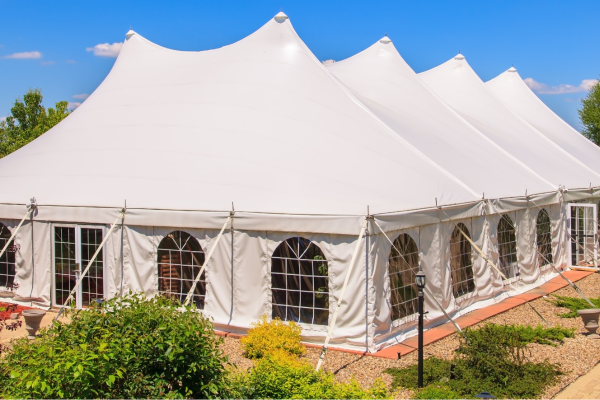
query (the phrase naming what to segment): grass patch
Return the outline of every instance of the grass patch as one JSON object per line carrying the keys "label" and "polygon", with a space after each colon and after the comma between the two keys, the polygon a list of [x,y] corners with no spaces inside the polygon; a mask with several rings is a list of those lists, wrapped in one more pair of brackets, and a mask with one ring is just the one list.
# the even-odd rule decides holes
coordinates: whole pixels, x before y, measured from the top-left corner
{"label": "grass patch", "polygon": [[[490,323],[477,330],[467,328],[465,332],[470,342],[461,342],[456,356],[452,361],[431,357],[424,361],[424,388],[417,391],[415,398],[444,398],[471,397],[485,390],[498,397],[509,398],[537,398],[547,386],[555,382],[561,372],[559,366],[546,361],[539,363],[530,362],[527,358],[526,344],[535,342],[548,345],[555,345],[565,338],[574,336],[574,330],[559,327],[546,329],[538,325],[535,329],[529,326],[503,326]],[[417,390],[417,365],[402,369],[392,368],[385,371],[393,376],[393,388],[403,387]]]}
{"label": "grass patch", "polygon": [[[564,318],[573,318],[578,317],[577,311],[580,310],[592,308],[585,300],[579,297],[573,297],[554,295],[550,295],[553,297],[545,300],[558,307],[568,308],[570,311],[566,313],[562,313],[558,314],[559,317]],[[600,308],[600,297],[596,298],[590,298],[590,301],[596,306],[594,307]]]}

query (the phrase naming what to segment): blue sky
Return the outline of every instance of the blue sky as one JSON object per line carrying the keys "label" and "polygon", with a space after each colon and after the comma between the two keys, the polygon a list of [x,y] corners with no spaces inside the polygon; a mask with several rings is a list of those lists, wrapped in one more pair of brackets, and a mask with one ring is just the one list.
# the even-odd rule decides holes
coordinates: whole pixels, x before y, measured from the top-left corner
{"label": "blue sky", "polygon": [[600,52],[597,44],[600,33],[597,17],[600,10],[600,1],[342,1],[239,1],[217,2],[194,1],[180,2],[167,1],[37,2],[0,0],[3,17],[0,26],[0,117],[7,116],[15,99],[31,88],[41,88],[47,108],[62,100],[79,103],[100,84],[114,63],[113,53],[130,27],[150,40],[166,47],[182,50],[204,50],[230,44],[255,31],[283,7],[300,36],[319,59],[344,59],[366,48],[387,32],[402,55],[417,73],[444,63],[460,50],[483,80],[489,80],[514,64],[523,78],[532,78],[530,82],[544,102],[570,124],[579,129],[577,110],[585,93],[586,80],[600,78]]}

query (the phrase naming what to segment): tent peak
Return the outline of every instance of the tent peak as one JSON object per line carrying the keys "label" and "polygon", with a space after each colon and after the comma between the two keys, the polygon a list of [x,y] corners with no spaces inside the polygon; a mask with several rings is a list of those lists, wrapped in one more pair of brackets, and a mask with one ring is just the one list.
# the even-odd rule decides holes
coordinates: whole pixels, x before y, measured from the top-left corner
{"label": "tent peak", "polygon": [[126,39],[129,39],[137,33],[131,29],[126,33]]}
{"label": "tent peak", "polygon": [[464,55],[461,54],[460,51],[459,52],[454,58],[456,60],[463,60],[465,59]]}
{"label": "tent peak", "polygon": [[506,71],[508,72],[512,72],[510,73],[517,72],[517,70],[518,69],[514,68],[514,66],[512,66]]}
{"label": "tent peak", "polygon": [[380,43],[387,44],[391,43],[393,41],[387,36],[387,32],[383,38],[379,40]]}
{"label": "tent peak", "polygon": [[279,22],[277,23],[282,23],[289,19],[287,15],[281,11],[279,13],[274,16],[275,21]]}

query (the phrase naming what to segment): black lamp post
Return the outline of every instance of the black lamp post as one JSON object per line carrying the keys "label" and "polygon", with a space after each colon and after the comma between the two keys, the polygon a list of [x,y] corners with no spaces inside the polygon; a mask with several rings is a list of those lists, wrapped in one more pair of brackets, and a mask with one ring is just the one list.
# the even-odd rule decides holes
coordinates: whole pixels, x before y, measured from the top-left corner
{"label": "black lamp post", "polygon": [[419,315],[418,326],[418,387],[421,388],[423,387],[423,331],[424,301],[424,297],[423,290],[426,284],[426,278],[425,274],[419,266],[419,270],[416,276],[416,285],[418,289],[418,311]]}

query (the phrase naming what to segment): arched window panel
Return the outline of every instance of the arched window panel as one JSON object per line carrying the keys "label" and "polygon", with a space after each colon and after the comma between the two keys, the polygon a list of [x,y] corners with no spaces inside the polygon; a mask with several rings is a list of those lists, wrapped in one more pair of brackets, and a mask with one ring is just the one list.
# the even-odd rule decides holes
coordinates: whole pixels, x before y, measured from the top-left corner
{"label": "arched window panel", "polygon": [[418,291],[415,281],[419,266],[419,250],[414,240],[407,234],[401,234],[394,242],[389,258],[389,267],[390,290],[391,319],[396,320],[414,314],[418,311]]}
{"label": "arched window panel", "polygon": [[475,290],[475,285],[473,277],[472,256],[472,246],[462,233],[466,234],[470,239],[470,234],[466,226],[462,223],[458,223],[452,233],[450,240],[450,265],[453,294],[456,299]]}
{"label": "arched window panel", "polygon": [[503,272],[507,279],[515,278],[519,276],[519,269],[517,259],[517,249],[515,228],[512,220],[507,214],[503,214],[498,225],[498,252],[499,256],[498,267]]}
{"label": "arched window panel", "polygon": [[279,245],[274,252],[271,261],[272,317],[287,321],[292,321],[309,324],[327,325],[329,313],[329,285],[328,264],[322,252],[318,246],[307,239],[299,237],[295,237],[286,240]]}
{"label": "arched window panel", "polygon": [[[205,259],[205,255],[197,239],[186,232],[182,231],[175,231],[170,233],[160,242],[157,255],[158,261],[159,285],[159,291],[163,296],[176,299],[183,303],[189,292],[197,275],[200,271]],[[203,309],[206,295],[206,272],[204,271],[197,284],[194,292],[192,300],[198,309]]]}
{"label": "arched window panel", "polygon": [[541,267],[547,266],[553,263],[552,247],[551,240],[552,242],[551,231],[551,221],[548,212],[543,208],[538,214],[536,221],[536,242],[538,257],[538,265]]}
{"label": "arched window panel", "polygon": [[[9,288],[13,287],[16,270],[15,257],[16,249],[14,248],[13,243],[11,243],[0,259],[0,287]],[[4,248],[8,241],[10,240],[11,234],[10,230],[4,225],[0,223],[0,249]]]}

